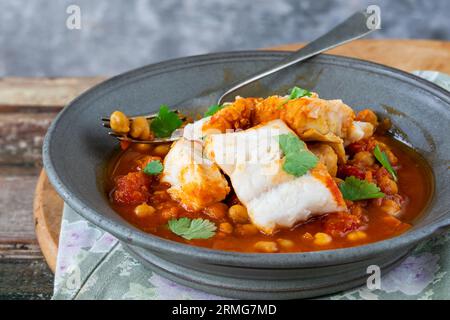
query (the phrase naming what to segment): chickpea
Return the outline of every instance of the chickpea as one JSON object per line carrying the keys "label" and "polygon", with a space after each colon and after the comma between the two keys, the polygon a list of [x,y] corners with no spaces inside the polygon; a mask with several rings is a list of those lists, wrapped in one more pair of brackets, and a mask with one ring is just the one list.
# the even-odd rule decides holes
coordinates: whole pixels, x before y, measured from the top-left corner
{"label": "chickpea", "polygon": [[398,159],[393,153],[390,149],[385,143],[378,141],[377,142],[377,143],[381,151],[386,153],[386,155],[391,165],[395,165],[398,163]]}
{"label": "chickpea", "polygon": [[385,193],[390,195],[397,194],[398,192],[398,188],[397,183],[393,180],[386,176],[379,181],[378,186],[380,187],[381,191]]}
{"label": "chickpea", "polygon": [[258,231],[257,227],[252,224],[244,224],[242,225],[237,225],[236,228],[236,233],[242,236],[249,236],[258,234],[259,230]]}
{"label": "chickpea", "polygon": [[151,144],[137,143],[134,145],[137,151],[138,150],[140,152],[146,153],[151,151],[152,149],[152,148]]}
{"label": "chickpea", "polygon": [[229,208],[228,213],[229,217],[236,223],[244,223],[248,222],[249,218],[248,215],[247,210],[244,206],[240,205],[234,205]]}
{"label": "chickpea", "polygon": [[400,213],[401,209],[401,207],[398,203],[393,200],[389,199],[383,199],[382,204],[380,208],[385,212],[389,214],[389,215],[396,216]]}
{"label": "chickpea", "polygon": [[371,152],[366,151],[362,151],[355,154],[353,159],[354,161],[355,162],[362,165],[366,167],[370,167],[371,166],[375,163],[375,159]]}
{"label": "chickpea", "polygon": [[309,241],[313,240],[315,238],[310,234],[312,233],[307,232],[302,235],[302,239]]}
{"label": "chickpea", "polygon": [[280,239],[282,238],[278,239],[277,238],[277,242],[282,248],[286,249],[290,249],[294,246],[294,242],[290,240],[286,239]]}
{"label": "chickpea", "polygon": [[153,155],[154,154],[158,156],[163,157],[168,153],[170,149],[170,145],[168,144],[162,144],[157,146],[156,146],[153,151]]}
{"label": "chickpea", "polygon": [[126,134],[130,131],[129,120],[125,114],[120,111],[115,111],[111,114],[110,119],[110,124],[111,128],[114,132]]}
{"label": "chickpea", "polygon": [[393,153],[393,152],[388,149],[384,150],[389,161],[391,165],[396,165],[398,163],[398,159]]}
{"label": "chickpea", "polygon": [[224,233],[227,234],[231,234],[233,231],[233,227],[230,223],[226,222],[222,223],[220,223],[219,227],[219,231]]}
{"label": "chickpea", "polygon": [[365,109],[357,113],[356,120],[361,121],[368,122],[372,124],[375,128],[378,124],[378,121],[377,116],[372,110],[368,109]]}
{"label": "chickpea", "polygon": [[135,207],[134,212],[137,217],[142,218],[149,216],[150,216],[155,212],[155,208],[151,206],[146,203],[143,203]]}
{"label": "chickpea", "polygon": [[332,237],[326,233],[319,232],[314,235],[314,244],[319,245],[326,245],[332,242]]}
{"label": "chickpea", "polygon": [[209,206],[204,209],[204,213],[210,217],[214,219],[215,219],[219,220],[224,218],[228,209],[227,205],[223,203],[219,202]]}
{"label": "chickpea", "polygon": [[131,127],[130,134],[133,138],[138,139],[144,140],[150,137],[150,129],[148,121],[143,117],[136,117],[131,123]]}
{"label": "chickpea", "polygon": [[363,231],[362,231],[356,230],[358,231],[353,231],[347,234],[347,239],[351,241],[355,241],[362,240],[366,238],[367,238],[367,234]]}
{"label": "chickpea", "polygon": [[278,247],[276,242],[270,241],[259,241],[254,244],[254,248],[259,251],[261,252],[270,253],[276,252],[278,251]]}
{"label": "chickpea", "polygon": [[400,220],[393,216],[389,215],[385,217],[383,217],[383,220],[385,224],[395,228],[399,227],[402,223]]}

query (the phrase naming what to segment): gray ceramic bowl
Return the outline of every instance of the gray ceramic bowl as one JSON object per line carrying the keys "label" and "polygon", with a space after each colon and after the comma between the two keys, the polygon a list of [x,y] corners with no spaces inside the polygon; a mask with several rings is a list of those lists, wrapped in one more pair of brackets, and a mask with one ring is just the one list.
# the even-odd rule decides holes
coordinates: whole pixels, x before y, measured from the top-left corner
{"label": "gray ceramic bowl", "polygon": [[287,53],[251,51],[214,54],[178,59],[141,68],[110,79],[80,96],[61,112],[49,130],[44,143],[44,164],[51,182],[67,204],[88,220],[119,238],[127,249],[153,270],[180,283],[219,295],[240,298],[294,298],[318,296],[346,289],[364,283],[367,277],[366,270],[369,265],[376,264],[385,272],[397,264],[422,240],[450,225],[449,168],[449,153],[450,95],[447,91],[407,73],[364,61],[328,55],[322,55],[271,77],[246,90],[241,95],[266,95],[285,92],[295,84],[317,92],[326,99],[340,98],[356,109],[371,107],[379,113],[390,117],[405,139],[424,156],[433,169],[435,177],[435,193],[427,210],[410,231],[396,238],[354,248],[295,254],[246,254],[205,249],[173,242],[142,232],[125,221],[110,208],[101,183],[102,168],[118,144],[108,136],[98,120],[118,108],[130,115],[156,110],[160,104],[174,105],[194,96],[201,96],[197,106],[190,106],[191,110],[204,108],[215,101],[209,92],[242,78],[284,57]]}

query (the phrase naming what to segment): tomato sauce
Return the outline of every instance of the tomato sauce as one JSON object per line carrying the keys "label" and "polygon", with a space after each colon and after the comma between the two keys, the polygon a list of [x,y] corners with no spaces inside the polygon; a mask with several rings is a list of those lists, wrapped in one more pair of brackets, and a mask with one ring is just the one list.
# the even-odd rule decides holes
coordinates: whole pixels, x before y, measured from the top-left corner
{"label": "tomato sauce", "polygon": [[[138,164],[150,156],[155,157],[155,146],[134,145],[116,154],[107,165],[105,184],[112,208],[125,219],[142,230],[163,238],[206,248],[242,252],[259,252],[254,245],[259,241],[271,241],[279,244],[279,252],[302,252],[351,247],[387,239],[398,235],[408,230],[420,216],[426,207],[433,191],[432,173],[425,161],[414,150],[388,136],[379,136],[375,139],[384,143],[398,159],[397,171],[398,177],[397,186],[399,191],[391,198],[401,204],[401,212],[397,217],[387,213],[380,200],[371,200],[348,202],[350,214],[331,213],[298,225],[291,229],[280,230],[273,235],[266,235],[260,232],[244,232],[227,215],[215,218],[202,212],[188,212],[170,197],[166,191],[170,186],[160,182],[157,176],[150,177],[141,172]],[[182,217],[209,219],[217,225],[226,221],[233,226],[233,232],[225,233],[218,230],[214,236],[208,239],[187,240],[171,232],[166,225],[168,220]],[[141,218],[135,214],[135,207],[144,201],[155,208],[155,213]],[[331,242],[318,244],[314,239],[316,233],[325,233],[331,236]],[[238,199],[231,193],[223,202],[228,206],[239,203]],[[126,192],[116,193],[120,183],[130,185]],[[127,182],[122,178],[131,172],[137,173]],[[349,146],[348,153],[355,152],[351,148],[362,146]],[[383,171],[372,171],[376,174]]]}

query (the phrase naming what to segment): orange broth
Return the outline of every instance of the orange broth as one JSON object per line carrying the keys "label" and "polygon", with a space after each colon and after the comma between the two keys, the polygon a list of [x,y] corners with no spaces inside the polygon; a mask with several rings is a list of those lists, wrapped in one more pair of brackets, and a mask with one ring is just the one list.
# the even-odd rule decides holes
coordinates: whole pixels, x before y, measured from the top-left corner
{"label": "orange broth", "polygon": [[[363,229],[367,236],[363,239],[351,240],[344,234],[340,236],[334,236],[329,244],[323,245],[316,245],[307,234],[313,235],[324,230],[324,221],[327,215],[319,217],[298,225],[291,229],[280,230],[273,235],[266,235],[260,232],[253,235],[240,235],[235,232],[228,234],[217,232],[215,236],[208,239],[201,239],[187,240],[171,232],[167,226],[167,214],[163,215],[161,211],[170,212],[173,218],[188,217],[209,219],[218,225],[222,222],[229,222],[235,227],[234,223],[226,216],[218,220],[212,218],[201,212],[188,212],[165,192],[169,186],[161,182],[156,178],[152,178],[150,190],[151,194],[147,203],[157,209],[152,215],[145,217],[137,217],[133,210],[137,205],[126,205],[114,203],[112,196],[116,179],[132,171],[136,171],[136,161],[144,156],[155,155],[151,153],[154,147],[146,147],[147,149],[134,145],[115,155],[108,164],[106,172],[106,189],[110,197],[110,204],[115,211],[132,224],[144,231],[166,239],[197,246],[215,249],[242,252],[258,252],[253,245],[259,241],[279,241],[279,239],[291,240],[293,245],[288,248],[280,247],[279,252],[302,252],[349,247],[361,245],[386,239],[396,236],[408,230],[424,210],[432,194],[433,187],[431,170],[419,154],[402,143],[386,136],[376,138],[386,144],[398,159],[398,194],[405,198],[401,215],[395,218],[381,210],[379,206],[364,202],[364,215],[367,222]],[[222,202],[229,206],[236,203],[236,197],[230,196]]]}

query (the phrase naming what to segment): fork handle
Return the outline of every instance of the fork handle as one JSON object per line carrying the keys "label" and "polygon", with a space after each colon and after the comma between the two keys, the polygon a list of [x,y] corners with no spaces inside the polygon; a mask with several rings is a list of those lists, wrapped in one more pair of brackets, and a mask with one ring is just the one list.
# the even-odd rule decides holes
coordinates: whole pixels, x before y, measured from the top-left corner
{"label": "fork handle", "polygon": [[257,73],[243,81],[237,83],[225,91],[220,97],[217,104],[221,105],[224,101],[226,96],[235,91],[253,82],[300,62],[318,54],[356,39],[360,38],[370,33],[376,29],[374,28],[369,28],[367,24],[368,15],[364,12],[357,12],[327,33],[291,54],[281,61],[266,69]]}

